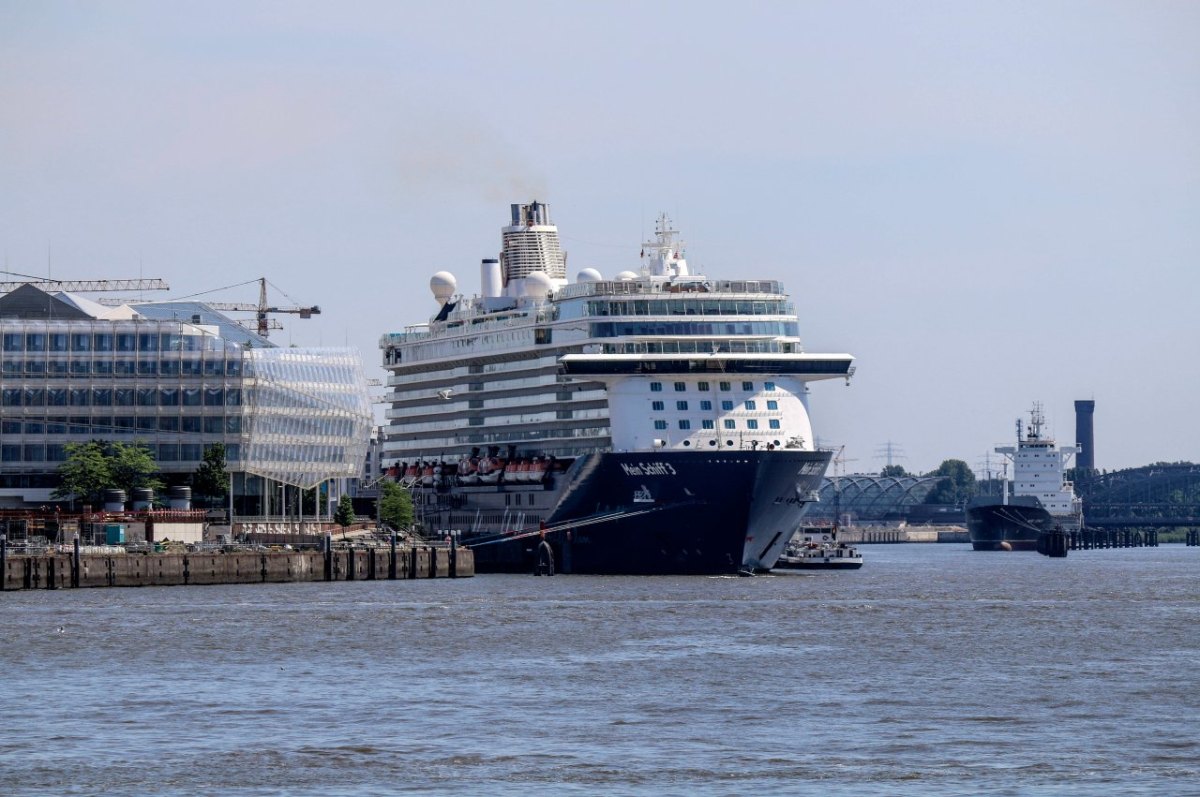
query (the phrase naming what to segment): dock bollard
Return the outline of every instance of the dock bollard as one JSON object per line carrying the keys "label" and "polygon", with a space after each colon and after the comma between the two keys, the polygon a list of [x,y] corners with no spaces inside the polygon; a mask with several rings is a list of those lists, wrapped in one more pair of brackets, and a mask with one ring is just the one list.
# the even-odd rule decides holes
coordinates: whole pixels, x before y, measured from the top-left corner
{"label": "dock bollard", "polygon": [[324,556],[324,573],[325,581],[329,582],[333,580],[333,571],[332,534],[327,532],[323,540]]}
{"label": "dock bollard", "polygon": [[388,573],[388,580],[395,580],[397,577],[397,532],[393,530],[390,536],[390,555]]}

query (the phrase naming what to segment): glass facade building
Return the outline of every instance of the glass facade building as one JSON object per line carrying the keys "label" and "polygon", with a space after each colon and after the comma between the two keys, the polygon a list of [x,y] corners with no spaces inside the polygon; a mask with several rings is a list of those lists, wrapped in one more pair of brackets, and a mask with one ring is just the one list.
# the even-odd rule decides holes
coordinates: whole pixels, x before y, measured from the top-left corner
{"label": "glass facade building", "polygon": [[372,426],[371,409],[361,359],[352,349],[279,348],[221,316],[219,324],[212,313],[169,311],[169,305],[155,304],[155,318],[126,307],[113,310],[66,294],[49,295],[29,285],[0,297],[0,505],[46,502],[58,483],[57,470],[66,459],[66,445],[96,439],[146,445],[165,474],[195,472],[209,444],[224,443],[229,469],[308,489],[326,480],[359,477]]}

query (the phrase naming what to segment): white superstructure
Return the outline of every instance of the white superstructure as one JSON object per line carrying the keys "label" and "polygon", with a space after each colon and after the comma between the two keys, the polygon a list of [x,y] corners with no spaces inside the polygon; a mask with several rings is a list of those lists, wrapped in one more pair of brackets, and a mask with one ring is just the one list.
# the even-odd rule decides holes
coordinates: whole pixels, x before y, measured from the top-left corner
{"label": "white superstructure", "polygon": [[[1081,513],[1081,501],[1074,492],[1073,484],[1064,477],[1069,459],[1080,450],[1074,446],[1056,446],[1054,439],[1042,432],[1045,421],[1040,403],[1035,403],[1031,412],[1030,424],[1023,434],[1021,421],[1017,420],[1017,446],[996,447],[996,452],[1005,455],[1013,465],[1013,495],[1035,497],[1053,517],[1078,517]],[[1006,486],[1005,497],[1007,503],[1008,490]]]}
{"label": "white superstructure", "polygon": [[807,382],[851,376],[853,358],[847,354],[804,354],[794,308],[777,280],[720,280],[690,273],[676,230],[661,216],[654,241],[644,244],[640,268],[605,279],[595,268],[582,269],[573,283],[566,278],[566,259],[545,203],[512,206],[512,223],[502,228],[502,252],[482,262],[480,296],[462,295],[453,276],[441,271],[430,283],[441,309],[430,322],[380,338],[389,389],[383,449],[385,462],[452,461],[494,448],[531,456],[571,457],[597,451],[814,449],[813,434],[806,405]]}

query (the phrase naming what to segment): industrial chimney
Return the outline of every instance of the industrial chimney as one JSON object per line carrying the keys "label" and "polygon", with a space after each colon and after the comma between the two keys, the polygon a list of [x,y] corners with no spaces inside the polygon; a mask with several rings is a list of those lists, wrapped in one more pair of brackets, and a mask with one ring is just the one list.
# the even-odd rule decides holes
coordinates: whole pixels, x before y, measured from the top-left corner
{"label": "industrial chimney", "polygon": [[1077,468],[1085,472],[1095,471],[1093,420],[1095,400],[1076,400],[1075,404],[1076,418],[1076,444],[1080,449],[1075,461]]}

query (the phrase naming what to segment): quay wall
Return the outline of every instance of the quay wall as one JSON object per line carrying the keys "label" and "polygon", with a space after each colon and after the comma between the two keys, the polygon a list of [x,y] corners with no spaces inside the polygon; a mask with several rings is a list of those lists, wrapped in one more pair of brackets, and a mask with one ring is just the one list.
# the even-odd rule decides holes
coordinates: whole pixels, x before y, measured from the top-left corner
{"label": "quay wall", "polygon": [[469,549],[459,548],[452,554],[448,548],[397,547],[394,563],[389,548],[336,549],[331,551],[256,551],[176,553],[118,553],[86,554],[52,553],[31,556],[8,553],[0,558],[0,591],[112,587],[201,585],[472,577],[474,573],[474,555]]}

